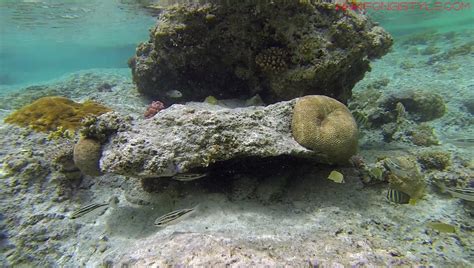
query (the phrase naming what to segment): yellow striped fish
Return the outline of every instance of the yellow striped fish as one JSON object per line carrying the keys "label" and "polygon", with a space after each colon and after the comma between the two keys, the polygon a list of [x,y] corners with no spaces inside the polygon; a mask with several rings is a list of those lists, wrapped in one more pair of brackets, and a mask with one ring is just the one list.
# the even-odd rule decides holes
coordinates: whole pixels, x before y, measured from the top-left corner
{"label": "yellow striped fish", "polygon": [[397,190],[391,189],[389,189],[387,193],[387,199],[392,202],[399,204],[408,204],[410,201],[410,196],[407,194]]}
{"label": "yellow striped fish", "polygon": [[174,224],[189,217],[197,208],[197,206],[192,208],[187,208],[173,211],[162,216],[161,216],[155,220],[154,225],[160,227],[164,227],[169,225]]}

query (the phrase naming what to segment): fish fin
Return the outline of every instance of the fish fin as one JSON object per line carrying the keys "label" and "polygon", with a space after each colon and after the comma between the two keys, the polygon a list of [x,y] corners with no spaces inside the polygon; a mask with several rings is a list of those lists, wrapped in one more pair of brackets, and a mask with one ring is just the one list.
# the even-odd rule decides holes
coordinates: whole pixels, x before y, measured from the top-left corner
{"label": "fish fin", "polygon": [[417,199],[411,198],[409,200],[409,204],[412,205],[416,205]]}

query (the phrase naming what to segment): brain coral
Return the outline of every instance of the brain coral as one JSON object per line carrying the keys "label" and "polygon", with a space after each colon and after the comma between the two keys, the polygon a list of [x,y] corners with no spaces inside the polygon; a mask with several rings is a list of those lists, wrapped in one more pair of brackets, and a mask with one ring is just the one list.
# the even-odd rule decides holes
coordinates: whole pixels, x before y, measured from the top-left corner
{"label": "brain coral", "polygon": [[358,134],[357,125],[348,108],[343,104],[336,100],[326,96],[316,95],[302,97],[298,99],[294,107],[291,127],[293,136],[298,143],[307,148],[320,153],[325,157],[325,161],[329,163],[344,163],[357,152]]}
{"label": "brain coral", "polygon": [[67,129],[75,130],[80,126],[82,119],[90,115],[99,115],[111,111],[110,109],[95,102],[89,100],[82,103],[77,103],[67,98],[55,96],[44,97],[37,100],[30,104],[25,106],[8,116],[4,121],[7,123],[16,124],[24,127],[28,127],[36,131],[53,131],[60,127]]}

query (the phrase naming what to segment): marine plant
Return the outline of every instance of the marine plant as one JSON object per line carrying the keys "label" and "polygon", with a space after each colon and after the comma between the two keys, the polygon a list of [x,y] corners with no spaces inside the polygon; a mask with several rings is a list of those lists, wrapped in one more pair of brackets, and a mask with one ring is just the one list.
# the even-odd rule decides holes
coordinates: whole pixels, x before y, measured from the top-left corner
{"label": "marine plant", "polygon": [[56,131],[59,127],[65,130],[77,130],[81,125],[81,121],[86,117],[92,115],[99,115],[110,111],[112,110],[94,101],[88,100],[83,103],[77,103],[67,98],[55,96],[41,98],[28,105],[25,106],[11,114],[4,119],[5,123],[15,124],[23,127],[27,127],[40,132]]}

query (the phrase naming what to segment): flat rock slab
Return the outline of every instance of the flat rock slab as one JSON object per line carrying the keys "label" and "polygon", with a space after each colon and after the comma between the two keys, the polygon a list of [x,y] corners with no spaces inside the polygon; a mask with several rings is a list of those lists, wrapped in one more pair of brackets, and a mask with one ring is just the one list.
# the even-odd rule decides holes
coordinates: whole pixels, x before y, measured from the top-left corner
{"label": "flat rock slab", "polygon": [[[159,112],[153,117],[149,119],[129,121],[112,135],[104,145],[100,162],[101,171],[143,178],[172,176],[179,173],[202,171],[214,163],[221,161],[250,158],[255,157],[261,158],[281,156],[291,156],[318,159],[318,154],[303,147],[294,140],[291,133],[291,118],[295,100],[265,106],[256,106],[232,109],[204,103],[190,103],[186,105],[177,104]],[[116,114],[109,113],[99,117],[96,125],[104,125],[116,120]]]}

